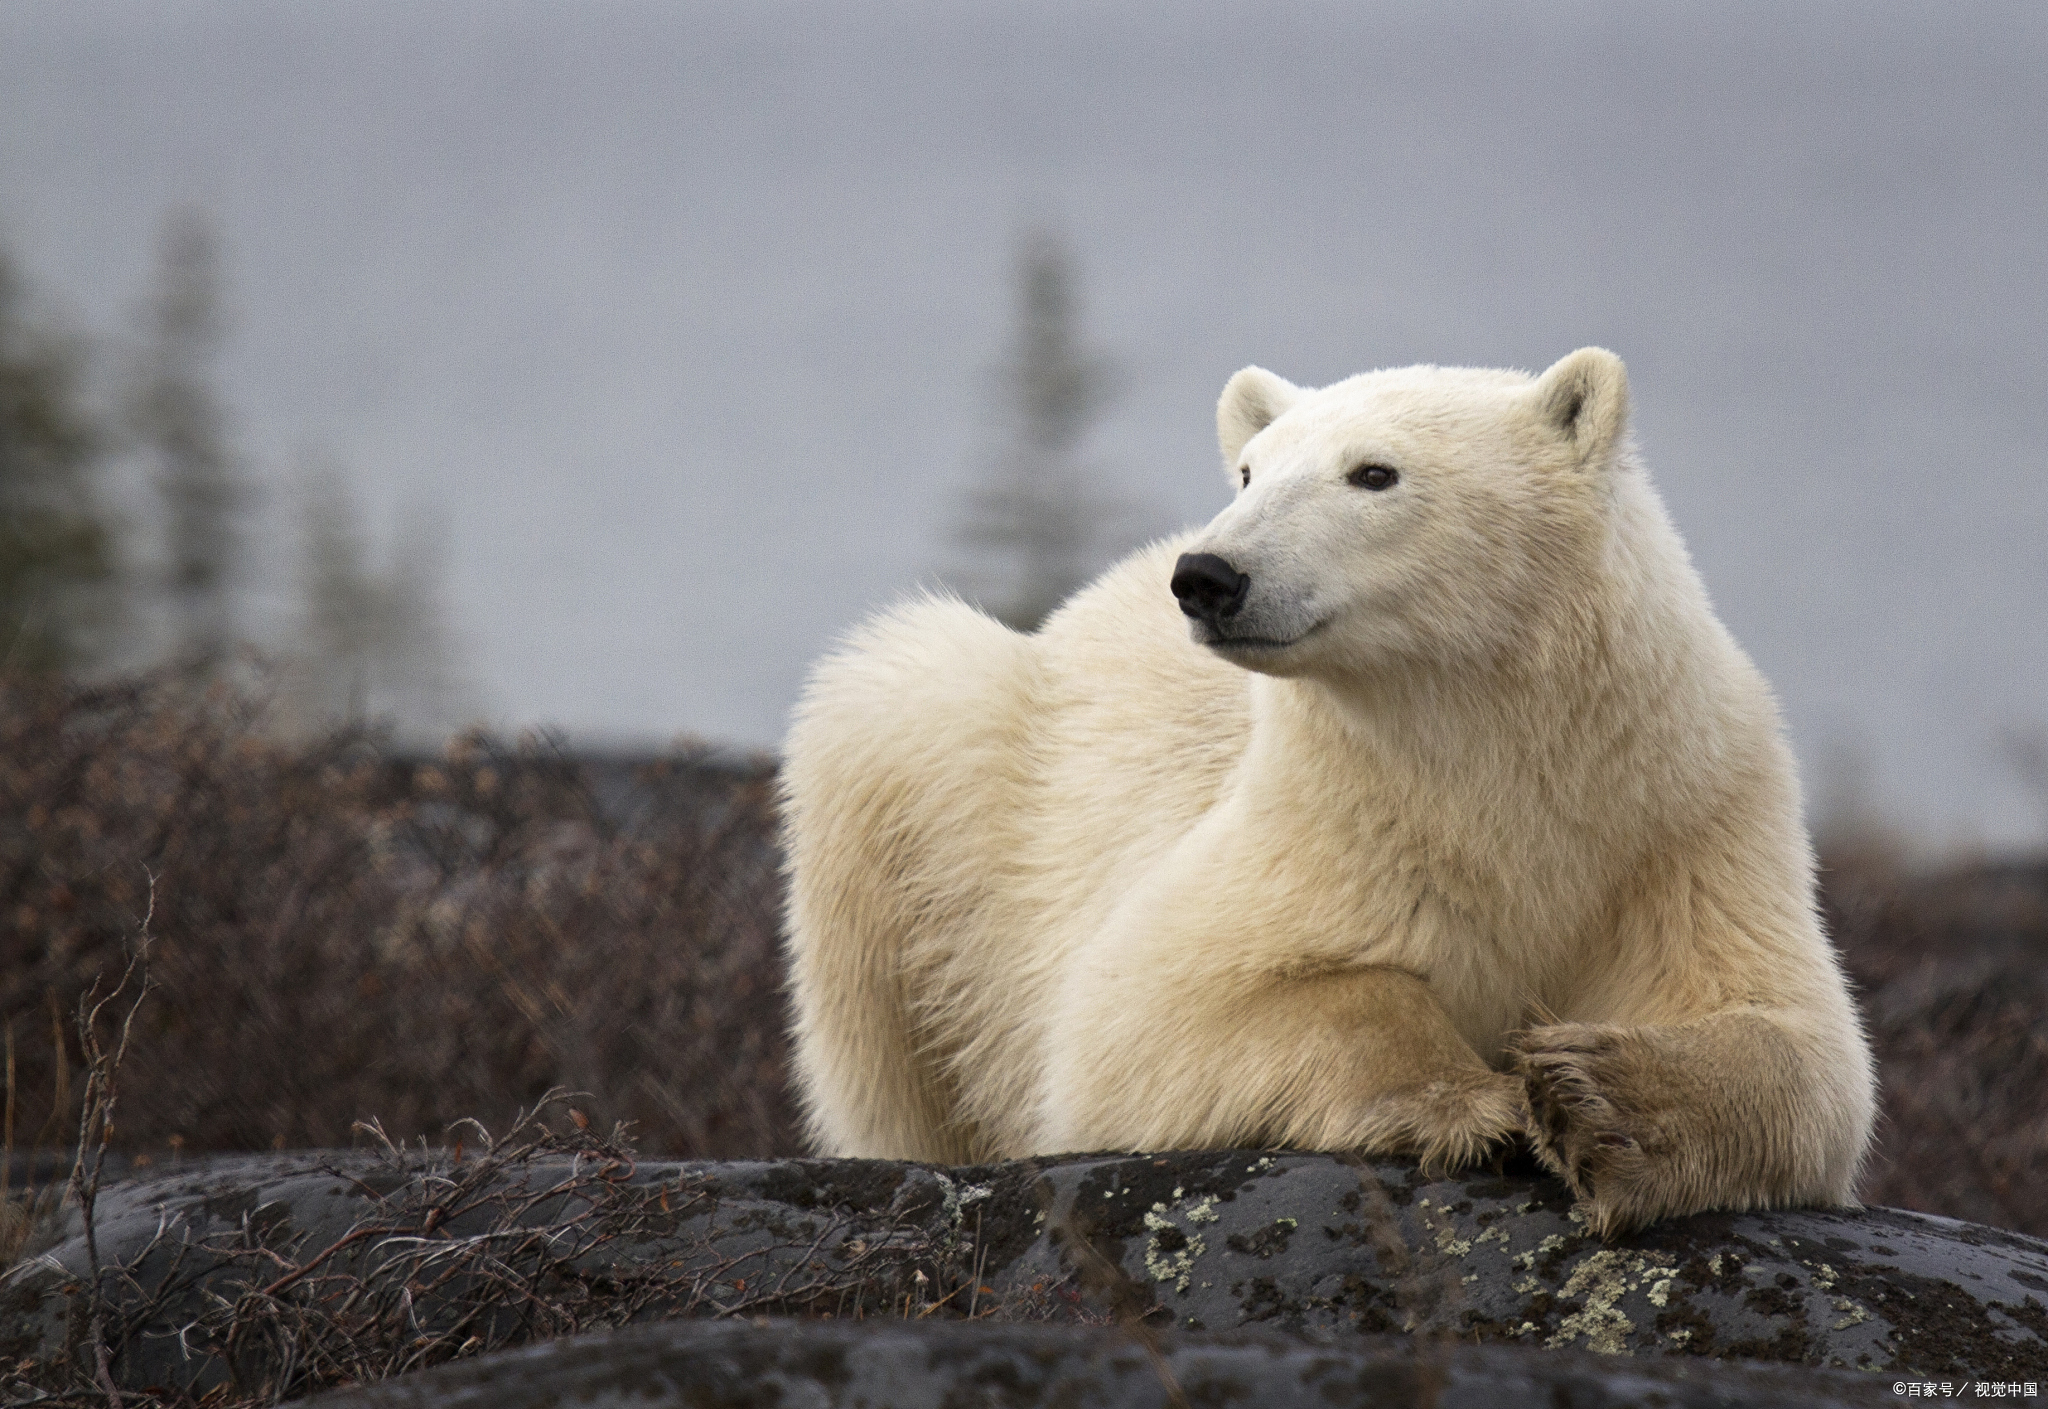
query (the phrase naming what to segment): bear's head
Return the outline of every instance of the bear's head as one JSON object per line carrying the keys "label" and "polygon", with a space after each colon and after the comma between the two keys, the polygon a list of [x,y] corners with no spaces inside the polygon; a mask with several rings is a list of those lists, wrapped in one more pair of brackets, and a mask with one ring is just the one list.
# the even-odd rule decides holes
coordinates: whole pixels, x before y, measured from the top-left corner
{"label": "bear's head", "polygon": [[1370,673],[1404,662],[1447,664],[1495,659],[1528,645],[1590,588],[1611,535],[1615,484],[1634,472],[1625,445],[1628,393],[1624,366],[1611,352],[1591,347],[1571,354],[1537,377],[1510,371],[1417,367],[1366,373],[1318,390],[1298,387],[1256,366],[1231,377],[1218,404],[1219,440],[1237,499],[1209,524],[1178,562],[1171,583],[1196,641],[1248,669],[1274,675],[1333,677]]}

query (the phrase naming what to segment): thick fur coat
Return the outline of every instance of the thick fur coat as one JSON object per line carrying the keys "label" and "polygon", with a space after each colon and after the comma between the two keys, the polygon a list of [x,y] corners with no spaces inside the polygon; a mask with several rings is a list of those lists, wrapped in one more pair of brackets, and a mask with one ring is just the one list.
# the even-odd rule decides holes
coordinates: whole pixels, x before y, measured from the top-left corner
{"label": "thick fur coat", "polygon": [[[957,1163],[1074,1150],[1264,1145],[1412,1154],[1455,1166],[1523,1136],[1576,1190],[1603,1235],[1694,1209],[1850,1203],[1874,1114],[1870,1058],[1838,964],[1818,923],[1795,771],[1768,686],[1721,624],[1627,436],[1627,376],[1612,353],[1586,348],[1541,374],[1424,367],[1377,372],[1311,391],[1252,367],[1230,379],[1217,416],[1235,501],[1203,530],[1134,554],[1025,637],[952,599],[921,598],[869,621],[815,671],[787,742],[784,789],[797,1069],[815,1143],[828,1153]],[[1221,588],[1187,578],[1189,563],[1207,563]]]}

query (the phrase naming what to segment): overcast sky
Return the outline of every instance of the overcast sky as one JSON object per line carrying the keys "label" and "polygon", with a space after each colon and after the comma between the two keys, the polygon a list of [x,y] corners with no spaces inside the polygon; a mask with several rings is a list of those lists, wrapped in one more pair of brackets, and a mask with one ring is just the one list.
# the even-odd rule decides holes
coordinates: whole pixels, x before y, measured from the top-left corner
{"label": "overcast sky", "polygon": [[2048,833],[2048,799],[2021,786],[2000,738],[2048,728],[2048,6],[2025,4],[1408,4],[530,3],[0,0],[0,239],[58,308],[110,341],[129,330],[165,210],[197,202],[223,229],[235,330],[221,372],[245,464],[270,487],[264,535],[272,620],[283,620],[293,478],[310,451],[350,466],[379,525],[425,510],[443,521],[453,619],[479,706],[500,723],[551,722],[584,739],[776,741],[807,662],[859,615],[960,560],[947,535],[988,441],[988,370],[1005,343],[1014,240],[1033,221],[1063,228],[1081,258],[1088,332],[1120,360],[1125,388],[1091,446],[1137,537],[1209,518],[1227,499],[1213,447],[1213,400],[1230,371],[1254,360],[1304,384],[1410,361],[1540,367],[1583,343],[1609,345],[1630,365],[1642,447],[1726,619],[1780,688],[1809,777],[1832,789],[1861,757],[1874,801],[1923,841],[2024,844]]}

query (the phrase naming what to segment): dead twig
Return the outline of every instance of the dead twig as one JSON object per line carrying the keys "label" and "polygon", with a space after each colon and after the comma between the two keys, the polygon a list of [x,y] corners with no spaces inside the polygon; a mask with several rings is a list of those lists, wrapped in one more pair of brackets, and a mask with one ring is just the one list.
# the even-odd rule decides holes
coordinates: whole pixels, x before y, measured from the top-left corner
{"label": "dead twig", "polygon": [[[150,927],[155,911],[156,877],[148,873],[148,905],[139,925],[135,946],[118,982],[102,996],[96,981],[81,1001],[76,1025],[85,1061],[85,1088],[82,1096],[76,1150],[68,1186],[82,1216],[91,1283],[88,1295],[88,1322],[91,1352],[95,1361],[95,1378],[113,1409],[123,1409],[124,1397],[114,1382],[111,1366],[112,1352],[106,1333],[106,1304],[101,1288],[103,1269],[97,1240],[96,1211],[107,1148],[114,1132],[120,1067],[127,1054],[137,1013],[153,989],[149,967]],[[111,1051],[100,1036],[100,1017],[105,1010],[128,992],[132,982],[135,989],[119,1022]]]}

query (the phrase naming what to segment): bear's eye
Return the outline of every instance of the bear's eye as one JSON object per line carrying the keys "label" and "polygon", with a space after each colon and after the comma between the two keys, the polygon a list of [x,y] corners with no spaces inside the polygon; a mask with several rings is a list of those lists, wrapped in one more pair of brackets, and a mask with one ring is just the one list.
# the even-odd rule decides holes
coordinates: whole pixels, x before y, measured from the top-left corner
{"label": "bear's eye", "polygon": [[1245,465],[1240,467],[1241,483],[1241,487],[1248,487],[1250,476],[1249,466]]}
{"label": "bear's eye", "polygon": [[1385,490],[1397,482],[1399,477],[1397,471],[1390,467],[1378,464],[1368,464],[1352,470],[1346,480],[1353,486],[1375,491]]}

